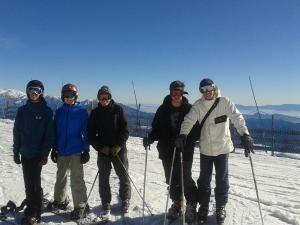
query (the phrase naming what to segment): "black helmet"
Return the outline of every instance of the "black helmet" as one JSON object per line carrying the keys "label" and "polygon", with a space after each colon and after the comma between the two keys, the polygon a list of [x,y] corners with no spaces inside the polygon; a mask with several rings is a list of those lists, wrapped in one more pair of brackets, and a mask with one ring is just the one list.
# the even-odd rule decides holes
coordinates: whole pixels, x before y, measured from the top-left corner
{"label": "black helmet", "polygon": [[64,98],[69,98],[67,97],[75,98],[76,101],[78,97],[78,90],[76,86],[76,85],[69,83],[67,84],[66,84],[62,87],[61,94],[61,98],[63,102],[64,100]]}
{"label": "black helmet", "polygon": [[111,94],[110,88],[108,86],[104,85],[99,89],[97,96],[98,100],[101,94],[107,94],[111,100],[112,95]]}
{"label": "black helmet", "polygon": [[169,87],[170,93],[175,90],[180,90],[184,93],[182,94],[187,94],[189,93],[184,91],[185,85],[182,81],[176,80],[177,81],[173,81],[170,85]]}
{"label": "black helmet", "polygon": [[29,97],[29,92],[31,88],[40,88],[40,90],[37,90],[36,93],[41,95],[42,96],[44,92],[44,86],[42,82],[38,80],[32,80],[28,82],[26,86],[26,92],[28,99]]}

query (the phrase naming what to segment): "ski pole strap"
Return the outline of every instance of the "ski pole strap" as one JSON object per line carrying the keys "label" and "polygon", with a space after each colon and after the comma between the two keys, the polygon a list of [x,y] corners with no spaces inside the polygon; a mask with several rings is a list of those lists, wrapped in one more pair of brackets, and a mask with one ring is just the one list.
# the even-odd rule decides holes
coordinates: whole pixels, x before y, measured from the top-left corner
{"label": "ski pole strap", "polygon": [[210,114],[218,104],[220,100],[219,96],[218,98],[216,98],[215,102],[213,104],[206,114],[202,120],[200,124],[200,130],[201,130],[206,120]]}

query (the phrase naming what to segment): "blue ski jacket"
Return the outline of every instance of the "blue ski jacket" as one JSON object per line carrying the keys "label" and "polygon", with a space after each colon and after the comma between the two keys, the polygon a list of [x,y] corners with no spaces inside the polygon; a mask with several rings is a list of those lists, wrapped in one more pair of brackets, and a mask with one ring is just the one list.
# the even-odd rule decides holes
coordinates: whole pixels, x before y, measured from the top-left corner
{"label": "blue ski jacket", "polygon": [[33,103],[29,99],[26,104],[22,106],[18,109],[14,125],[13,132],[13,150],[15,154],[20,154],[24,157],[28,159],[39,157],[47,157],[51,149],[54,145],[55,139],[54,127],[53,118],[53,114],[52,110],[48,107],[46,101],[41,97],[41,101],[37,103]]}
{"label": "blue ski jacket", "polygon": [[56,110],[55,118],[56,134],[56,144],[55,148],[58,152],[58,155],[63,156],[68,156],[76,154],[80,154],[80,153],[85,151],[89,151],[89,145],[87,135],[87,128],[88,114],[85,108],[81,104],[77,103],[72,105],[63,104],[60,108]]}

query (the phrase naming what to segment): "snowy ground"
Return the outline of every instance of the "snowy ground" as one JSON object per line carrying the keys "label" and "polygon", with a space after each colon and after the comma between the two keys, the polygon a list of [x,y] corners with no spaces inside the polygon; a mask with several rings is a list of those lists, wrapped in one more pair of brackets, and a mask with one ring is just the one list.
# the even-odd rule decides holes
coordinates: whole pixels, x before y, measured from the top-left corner
{"label": "snowy ground", "polygon": [[[281,157],[272,157],[263,153],[258,153],[252,156],[262,205],[263,215],[265,225],[280,225],[287,224],[300,225],[300,161],[298,156],[287,155],[277,154]],[[244,157],[240,150],[230,155],[230,189],[229,202],[227,206],[227,215],[226,224],[235,225],[257,225],[261,224],[249,159]],[[13,163],[12,156],[12,133],[13,121],[0,119],[0,205],[6,204],[8,200],[13,200],[19,204],[24,198],[24,187],[21,167]],[[163,214],[165,209],[166,197],[167,193],[163,170],[155,146],[152,146],[152,150],[149,152],[146,194],[146,200],[151,210],[155,215],[150,217],[146,210],[145,224],[163,224]],[[142,146],[142,142],[140,138],[129,138],[128,143],[128,150],[130,167],[129,174],[136,185],[139,192],[143,193],[144,168],[145,152]],[[50,200],[53,196],[53,191],[56,173],[56,165],[50,161],[43,169],[42,176],[42,182],[44,189],[44,193],[48,193]],[[132,187],[132,197],[130,215],[132,217],[131,224],[133,225],[142,224],[142,202],[136,190]],[[85,165],[85,180],[88,191],[90,190],[97,171],[95,151],[91,151],[91,159],[89,163]],[[98,191],[98,184],[97,182],[88,204],[93,207],[92,212],[96,214],[100,213],[100,201]],[[118,180],[114,172],[111,175],[111,182],[113,197],[112,204],[115,210],[118,211]],[[60,224],[67,221],[48,213],[43,215],[43,222],[50,225],[55,224]],[[196,181],[199,174],[199,152],[197,148],[195,152],[193,168],[193,176]],[[211,225],[215,223],[213,212],[213,204],[211,204],[211,208],[209,220],[207,224]],[[120,220],[120,214],[113,214],[113,224],[122,224]],[[180,224],[181,220],[173,224]],[[76,223],[68,222],[70,225]],[[210,202],[213,202],[213,195]]]}

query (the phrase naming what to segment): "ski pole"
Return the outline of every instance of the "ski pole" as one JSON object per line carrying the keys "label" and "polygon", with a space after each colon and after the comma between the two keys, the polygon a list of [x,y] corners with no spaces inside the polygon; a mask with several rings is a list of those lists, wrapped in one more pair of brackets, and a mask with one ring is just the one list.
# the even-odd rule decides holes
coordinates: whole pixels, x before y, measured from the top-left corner
{"label": "ski pole", "polygon": [[[144,218],[145,204],[146,188],[146,181],[147,169],[148,153],[148,149],[150,149],[150,146],[146,146],[145,149],[146,153],[145,158],[145,163],[144,178],[143,197],[143,205],[142,209],[143,213],[143,217],[142,224],[144,224]],[[147,131],[146,136],[148,139],[148,133]]]}
{"label": "ski pole", "polygon": [[260,214],[262,225],[264,225],[263,217],[261,207],[259,195],[258,190],[257,183],[255,177],[253,164],[251,154],[249,154],[249,158],[251,166],[253,178],[256,191],[257,199],[259,208]]}
{"label": "ski pole", "polygon": [[[125,166],[118,155],[116,155],[117,158],[122,166],[124,171],[125,171],[125,173],[130,180],[137,192],[141,199],[143,200],[143,199],[142,195],[141,195],[132,179],[127,171],[126,167]],[[148,209],[148,210],[152,217],[154,215],[151,211],[147,204],[145,204],[147,203],[143,201],[145,205]]]}
{"label": "ski pole", "polygon": [[171,183],[172,179],[173,169],[175,158],[176,151],[176,147],[174,147],[174,149],[172,161],[170,173],[169,180],[168,191],[166,205],[165,210],[164,221],[164,225],[166,225],[166,221],[167,213],[168,204],[170,196],[170,191]]}
{"label": "ski pole", "polygon": [[185,206],[184,202],[185,204],[184,199],[184,184],[183,169],[183,155],[182,151],[180,151],[180,155],[181,171],[181,181],[182,191],[183,209],[182,208],[183,212],[182,217],[183,221],[183,225],[185,225]]}
{"label": "ski pole", "polygon": [[87,200],[84,207],[83,212],[80,216],[79,223],[79,225],[80,225],[84,214],[84,212],[88,203],[88,201],[92,192],[93,189],[96,181],[99,174],[99,170],[98,170],[94,180],[91,188],[88,195]]}

